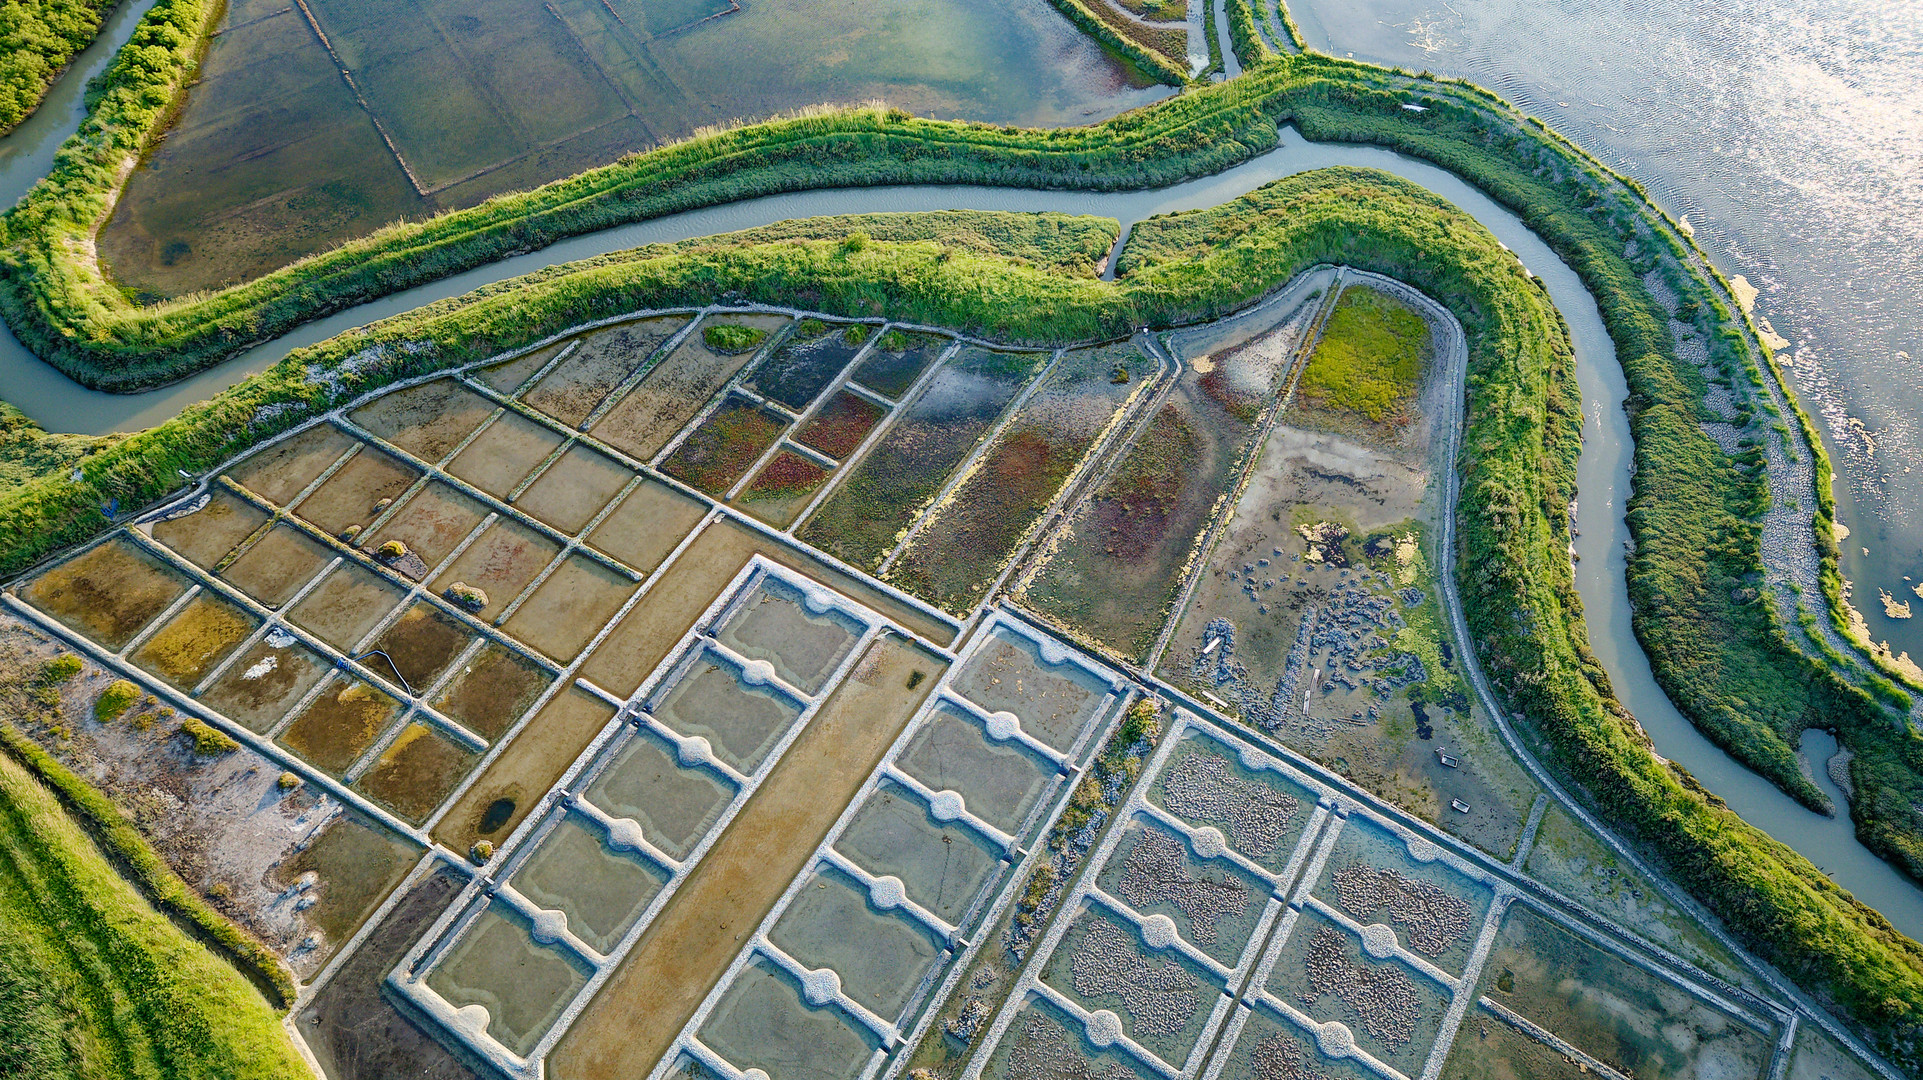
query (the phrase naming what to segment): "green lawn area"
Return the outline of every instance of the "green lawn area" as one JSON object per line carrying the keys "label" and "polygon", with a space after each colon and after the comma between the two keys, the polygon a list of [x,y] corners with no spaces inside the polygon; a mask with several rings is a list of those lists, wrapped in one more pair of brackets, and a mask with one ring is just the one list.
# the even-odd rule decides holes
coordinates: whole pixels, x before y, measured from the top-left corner
{"label": "green lawn area", "polygon": [[1414,396],[1431,345],[1428,327],[1421,317],[1399,301],[1368,287],[1354,286],[1345,289],[1328,321],[1322,338],[1304,369],[1298,389],[1306,403],[1316,407],[1356,414],[1376,423],[1401,415]]}
{"label": "green lawn area", "polygon": [[266,1000],[243,976],[164,917],[114,869],[49,790],[8,755],[0,754],[0,1076],[56,1080],[70,1078],[217,1078],[239,1080],[308,1076],[308,1071]]}

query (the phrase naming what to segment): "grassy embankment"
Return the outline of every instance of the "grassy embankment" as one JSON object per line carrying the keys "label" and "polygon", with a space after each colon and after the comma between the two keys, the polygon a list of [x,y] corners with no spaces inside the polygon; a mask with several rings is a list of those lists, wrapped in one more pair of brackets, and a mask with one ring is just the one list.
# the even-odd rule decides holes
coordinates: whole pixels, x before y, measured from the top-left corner
{"label": "grassy embankment", "polygon": [[37,109],[55,80],[79,52],[94,40],[107,14],[116,6],[117,0],[8,0],[0,5],[0,136],[13,130]]}
{"label": "grassy embankment", "polygon": [[1180,87],[1188,82],[1187,39],[1186,30],[1143,25],[1109,8],[1105,0],[1049,0],[1050,4],[1079,29],[1126,61],[1151,79]]}
{"label": "grassy embankment", "polygon": [[[262,951],[187,890],[125,821],[92,791],[8,724],[0,727],[0,994],[0,1075],[64,1078],[234,1078],[298,1078],[308,1073],[270,1005],[246,977],[197,942],[214,923]],[[59,681],[80,669],[76,664],[45,672],[30,690],[57,697]],[[269,953],[285,1003],[292,1000],[293,985]],[[195,931],[192,937],[154,906],[155,899]]]}
{"label": "grassy embankment", "polygon": [[[1404,278],[1450,306],[1470,333],[1471,371],[1462,514],[1466,603],[1491,672],[1544,739],[1551,759],[1602,812],[1721,917],[1750,946],[1861,1027],[1886,1054],[1917,1068],[1917,1017],[1923,1016],[1923,953],[1797,855],[1754,830],[1651,755],[1647,743],[1607,695],[1606,680],[1585,646],[1566,550],[1566,515],[1581,426],[1567,347],[1548,299],[1479,225],[1411,184],[1362,170],[1334,170],[1279,182],[1224,208],[1145,222],[1128,248],[1119,285],[1063,274],[925,240],[838,242],[850,230],[875,235],[875,219],[792,224],[777,243],[728,236],[640,250],[562,267],[442,302],[315,346],[166,424],[101,453],[102,475],[134,502],[159,495],[175,466],[200,471],[298,418],[381,384],[543,338],[573,324],[634,309],[735,295],[854,316],[882,312],[1020,343],[1121,337],[1132,327],[1204,320],[1244,306],[1309,264],[1338,261]],[[99,490],[55,477],[35,483],[33,500],[0,506],[0,526],[16,553],[97,501]]]}

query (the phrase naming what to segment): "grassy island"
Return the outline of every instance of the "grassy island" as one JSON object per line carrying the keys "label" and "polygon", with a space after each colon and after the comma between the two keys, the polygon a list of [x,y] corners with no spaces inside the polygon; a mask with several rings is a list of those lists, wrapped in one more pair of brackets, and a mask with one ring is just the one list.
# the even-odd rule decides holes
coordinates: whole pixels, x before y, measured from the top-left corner
{"label": "grassy island", "polygon": [[[1858,835],[1913,875],[1923,877],[1923,832],[1910,809],[1923,789],[1923,743],[1889,718],[1908,695],[1871,675],[1854,680],[1801,650],[1757,586],[1762,579],[1759,519],[1769,500],[1758,452],[1725,453],[1703,432],[1707,381],[1780,379],[1715,270],[1636,185],[1478,87],[1312,54],[1265,57],[1240,4],[1231,22],[1246,74],[1092,127],[1041,132],[921,119],[885,109],[821,112],[708,135],[421,223],[402,224],[236,287],[146,308],[130,303],[94,259],[91,235],[185,84],[218,5],[212,0],[159,0],[98,88],[93,113],[43,182],[0,222],[0,310],[22,340],[83,383],[124,391],[178,379],[314,317],[582,232],[734,199],[807,188],[892,183],[969,183],[1088,189],[1142,188],[1210,174],[1275,146],[1277,124],[1293,123],[1310,139],[1383,145],[1450,170],[1513,211],[1575,269],[1595,298],[1629,379],[1638,468],[1630,574],[1637,629],[1665,691],[1715,740],[1807,802],[1821,802],[1796,768],[1791,746],[1804,726],[1835,726],[1853,752]],[[497,284],[298,351],[267,373],[88,458],[79,479],[53,474],[0,495],[0,563],[10,572],[107,526],[102,505],[141,506],[177,486],[176,469],[198,472],[328,407],[386,382],[482,357],[623,311],[729,296],[946,325],[1015,343],[1065,343],[1213,317],[1251,302],[1305,266],[1336,261],[1402,278],[1451,307],[1468,331],[1471,354],[1463,467],[1461,587],[1487,668],[1570,784],[1755,950],[1864,1031],[1900,1068],[1923,1070],[1923,952],[1799,856],[1740,820],[1682,770],[1657,760],[1589,652],[1565,551],[1581,424],[1566,337],[1543,292],[1476,222],[1412,185],[1378,173],[1337,169],[1279,182],[1226,206],[1142,223],[1123,255],[1119,285],[1061,268],[1088,260],[1093,245],[1073,244],[1069,260],[1048,254],[1059,237],[1093,238],[1100,223],[1025,215],[1041,232],[1002,225],[1003,216],[818,222],[621,253]],[[1710,343],[1706,367],[1683,360],[1667,324],[1673,314]],[[1816,536],[1829,538],[1827,489],[1814,493]],[[1752,441],[1777,437],[1761,412],[1745,419]]]}

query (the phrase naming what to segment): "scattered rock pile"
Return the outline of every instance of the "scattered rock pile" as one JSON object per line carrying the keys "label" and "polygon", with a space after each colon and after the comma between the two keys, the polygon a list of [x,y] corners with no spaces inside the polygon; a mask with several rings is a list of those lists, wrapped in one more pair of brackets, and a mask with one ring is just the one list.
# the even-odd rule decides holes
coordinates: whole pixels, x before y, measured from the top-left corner
{"label": "scattered rock pile", "polygon": [[1345,934],[1331,927],[1322,927],[1311,940],[1306,961],[1310,990],[1300,996],[1303,1004],[1312,1004],[1324,993],[1334,993],[1371,1037],[1390,1047],[1400,1048],[1410,1042],[1422,1011],[1413,981],[1399,964],[1367,965],[1350,962]]}
{"label": "scattered rock pile", "polygon": [[1367,920],[1386,907],[1392,921],[1402,927],[1408,944],[1414,950],[1430,956],[1439,956],[1460,940],[1469,930],[1471,909],[1467,901],[1450,894],[1435,883],[1409,878],[1392,868],[1376,868],[1358,860],[1338,869],[1331,875],[1339,901],[1355,918]]}
{"label": "scattered rock pile", "polygon": [[1170,812],[1191,820],[1223,822],[1228,826],[1234,848],[1246,855],[1261,857],[1273,854],[1284,832],[1303,807],[1303,801],[1258,782],[1246,780],[1234,775],[1228,760],[1209,753],[1190,753],[1167,772],[1163,782],[1163,803]]}
{"label": "scattered rock pile", "polygon": [[1050,1016],[1032,1010],[1023,1014],[1015,1027],[1004,1074],[1008,1080],[1140,1080],[1137,1075],[1122,1065],[1113,1063],[1099,1069],[1079,1052],[1083,1040]]}
{"label": "scattered rock pile", "polygon": [[1143,1034],[1178,1034],[1195,1018],[1199,1004],[1199,980],[1185,968],[1172,961],[1152,962],[1141,955],[1133,936],[1105,918],[1095,918],[1070,962],[1071,984],[1077,993],[1087,996],[1110,994],[1118,997],[1136,1032]]}
{"label": "scattered rock pile", "polygon": [[1313,1067],[1308,1060],[1310,1056],[1299,1042],[1278,1033],[1256,1044],[1251,1054],[1250,1069],[1255,1080],[1335,1080],[1331,1075]]}
{"label": "scattered rock pile", "polygon": [[1190,872],[1185,844],[1158,827],[1144,828],[1124,864],[1124,872],[1116,888],[1123,898],[1139,909],[1155,903],[1171,903],[1189,919],[1191,940],[1202,946],[1218,941],[1218,921],[1224,916],[1240,914],[1248,908],[1249,890],[1243,879],[1225,874],[1197,877]]}

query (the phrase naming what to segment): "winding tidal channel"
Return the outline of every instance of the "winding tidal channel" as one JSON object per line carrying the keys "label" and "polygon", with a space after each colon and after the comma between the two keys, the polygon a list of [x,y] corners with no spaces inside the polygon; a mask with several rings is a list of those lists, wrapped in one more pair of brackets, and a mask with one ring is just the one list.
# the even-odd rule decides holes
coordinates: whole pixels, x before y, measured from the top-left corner
{"label": "winding tidal channel", "polygon": [[[1846,814],[1831,819],[1809,812],[1710,743],[1683,718],[1654,682],[1646,656],[1633,636],[1624,574],[1632,441],[1622,404],[1627,386],[1597,309],[1577,275],[1513,215],[1463,181],[1438,168],[1376,148],[1309,143],[1287,128],[1278,149],[1213,177],[1148,192],[1097,193],[958,186],[889,187],[792,193],[697,210],[571,239],[323,318],[183,382],[143,394],[117,395],[86,390],[45,364],[0,328],[0,395],[52,431],[103,433],[149,427],[279,360],[290,350],[422,305],[546,267],[643,245],[740,230],[789,219],[848,213],[949,210],[1050,211],[1111,217],[1122,222],[1124,241],[1132,224],[1155,214],[1215,206],[1287,175],[1338,165],[1367,166],[1394,173],[1438,193],[1477,218],[1539,275],[1571,328],[1587,419],[1580,467],[1577,581],[1593,646],[1622,700],[1652,737],[1659,753],[1682,764],[1747,820],[1800,852],[1913,938],[1923,938],[1923,892],[1858,843]],[[81,121],[83,83],[106,64],[149,5],[142,2],[118,10],[94,45],[82,55],[37,115],[0,143],[0,200],[14,201],[47,171],[54,151]],[[1840,808],[1847,804],[1821,768],[1836,743],[1814,731],[1803,739],[1818,781]]]}

